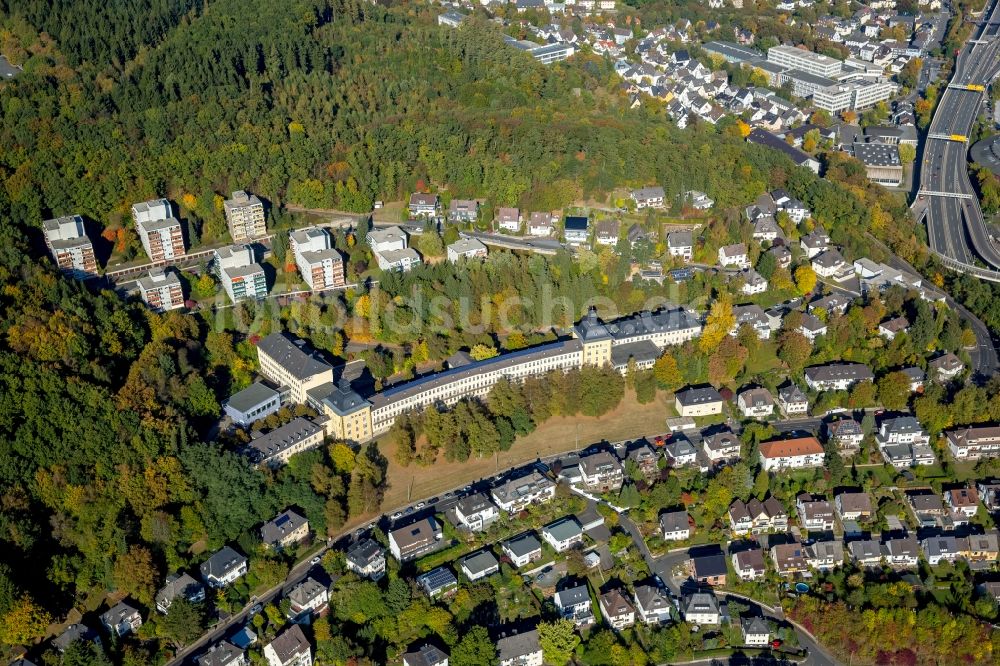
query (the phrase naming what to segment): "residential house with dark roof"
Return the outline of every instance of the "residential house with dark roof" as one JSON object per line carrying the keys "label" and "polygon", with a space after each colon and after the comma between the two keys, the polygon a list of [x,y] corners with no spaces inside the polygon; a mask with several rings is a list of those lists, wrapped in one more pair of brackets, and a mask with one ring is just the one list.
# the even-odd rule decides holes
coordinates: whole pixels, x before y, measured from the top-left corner
{"label": "residential house with dark roof", "polygon": [[919,544],[916,538],[911,536],[903,537],[891,537],[883,541],[883,554],[887,564],[894,568],[913,568],[917,566],[920,553]]}
{"label": "residential house with dark roof", "polygon": [[164,587],[159,590],[155,596],[155,605],[159,612],[166,614],[175,599],[181,597],[191,603],[199,603],[205,600],[205,589],[203,585],[186,573],[173,573],[166,578]]}
{"label": "residential house with dark roof", "polygon": [[416,581],[419,586],[424,589],[429,598],[434,599],[438,597],[453,593],[458,588],[458,579],[448,566],[440,566],[417,577]]}
{"label": "residential house with dark roof", "polygon": [[671,610],[673,606],[670,600],[658,587],[651,585],[636,585],[633,597],[637,620],[646,624],[657,625],[667,622],[671,619]]}
{"label": "residential house with dark roof", "polygon": [[940,381],[948,381],[954,379],[960,375],[965,368],[964,364],[954,353],[948,352],[932,360],[928,364],[928,370],[934,377]]}
{"label": "residential house with dark roof", "polygon": [[123,601],[117,604],[105,612],[101,616],[101,621],[105,628],[114,636],[120,637],[137,631],[143,622],[139,610]]}
{"label": "residential house with dark roof", "polygon": [[581,457],[579,462],[583,483],[588,489],[603,492],[618,490],[621,488],[624,479],[623,468],[617,458],[607,451],[600,451],[589,456]]}
{"label": "residential house with dark roof", "polygon": [[709,585],[725,585],[728,571],[725,556],[721,550],[710,548],[692,550],[690,559],[692,576],[698,583]]}
{"label": "residential house with dark roof", "polygon": [[613,589],[599,596],[599,605],[602,615],[607,622],[616,632],[635,625],[635,608],[625,595],[619,589]]}
{"label": "residential house with dark roof", "polygon": [[806,558],[806,549],[801,543],[788,543],[786,544],[776,544],[771,549],[771,556],[778,575],[785,577],[791,577],[807,572],[810,567]]}
{"label": "residential house with dark roof", "polygon": [[843,418],[825,424],[827,439],[835,444],[839,452],[845,455],[852,455],[858,451],[863,440],[864,434],[860,424],[852,418]]}
{"label": "residential house with dark roof", "polygon": [[921,547],[927,560],[930,565],[935,566],[944,561],[952,562],[961,557],[960,547],[956,537],[949,535],[938,535],[923,539],[921,543]]}
{"label": "residential house with dark roof", "polygon": [[660,515],[660,526],[663,539],[667,541],[680,541],[690,538],[692,531],[690,526],[688,513],[685,509],[678,511],[666,511]]}
{"label": "residential house with dark roof", "polygon": [[808,411],[809,402],[807,397],[798,386],[793,383],[790,383],[778,389],[778,406],[784,416],[788,417],[806,415]]}
{"label": "residential house with dark roof", "polygon": [[260,532],[262,542],[266,547],[279,551],[304,541],[309,535],[309,524],[305,517],[300,515],[291,509],[287,509],[276,517],[263,525]]}
{"label": "residential house with dark roof", "polygon": [[724,400],[718,390],[710,386],[691,387],[675,392],[675,408],[679,416],[684,417],[688,416],[693,417],[721,414]]}
{"label": "residential house with dark roof", "polygon": [[751,618],[745,618],[741,620],[741,630],[744,644],[753,647],[766,647],[770,641],[770,628],[767,622],[761,617],[755,616]]}
{"label": "residential house with dark roof", "polygon": [[835,497],[835,507],[838,515],[842,521],[849,520],[870,520],[874,514],[870,495],[866,492],[848,492],[842,492]]}
{"label": "residential house with dark roof", "polygon": [[949,449],[955,458],[961,460],[977,460],[983,457],[989,457],[1000,456],[1000,426],[978,426],[974,427],[967,427],[946,431],[945,435]]}
{"label": "residential house with dark roof", "polygon": [[461,525],[473,532],[485,531],[499,516],[499,509],[482,493],[476,493],[463,498],[455,505],[455,513]]}
{"label": "residential house with dark roof", "polygon": [[574,517],[567,517],[544,526],[541,531],[542,537],[557,553],[565,552],[574,546],[583,542],[583,531],[580,525]]}
{"label": "residential house with dark roof", "polygon": [[495,556],[488,550],[484,549],[476,552],[465,557],[460,561],[460,569],[470,581],[476,581],[482,579],[499,571],[499,563]]}
{"label": "residential house with dark roof", "polygon": [[537,629],[532,630],[501,637],[496,644],[499,662],[499,666],[543,666],[543,653]]}
{"label": "residential house with dark roof", "polygon": [[739,393],[737,399],[737,405],[744,418],[753,419],[761,419],[770,416],[774,413],[775,402],[768,390],[764,388],[750,388]]}
{"label": "residential house with dark roof", "polygon": [[718,249],[718,262],[721,267],[726,268],[736,268],[745,269],[750,267],[749,257],[746,244],[742,243],[723,246]]}
{"label": "residential house with dark roof", "polygon": [[721,621],[720,607],[715,595],[709,592],[696,592],[686,597],[682,605],[684,619],[688,624],[705,625],[719,625]]}
{"label": "residential house with dark roof", "polygon": [[636,209],[639,210],[646,208],[662,208],[664,205],[665,193],[663,188],[658,186],[653,186],[632,190],[631,197],[635,203]]}
{"label": "residential house with dark roof", "polygon": [[521,568],[542,558],[542,544],[534,534],[529,532],[506,541],[502,543],[501,548],[503,554],[507,556],[516,567]]}
{"label": "residential house with dark roof", "polygon": [[726,463],[739,460],[741,453],[741,442],[732,431],[725,429],[704,435],[702,442],[702,449],[708,459],[714,463]]}
{"label": "residential house with dark roof", "polygon": [[412,193],[409,199],[408,210],[411,217],[433,216],[437,212],[439,205],[439,199],[436,194],[424,193]]}
{"label": "residential house with dark roof", "polygon": [[378,580],[384,575],[386,568],[386,562],[383,549],[375,540],[368,538],[364,538],[350,545],[346,553],[346,567],[360,576],[374,580]]}
{"label": "residential house with dark roof", "polygon": [[806,492],[797,496],[796,505],[801,526],[808,531],[832,531],[834,527],[834,512],[833,505],[826,499],[814,497]]}
{"label": "residential house with dark roof", "polygon": [[874,375],[868,366],[858,363],[833,363],[825,365],[805,368],[805,378],[807,385],[810,389],[818,391],[835,390],[848,390],[861,381],[874,381]]}
{"label": "residential house with dark roof", "polygon": [[247,573],[248,559],[229,546],[225,546],[200,565],[200,571],[203,579],[211,588],[222,588],[228,586]]}
{"label": "residential house with dark roof", "polygon": [[651,480],[659,474],[659,466],[660,456],[646,441],[641,441],[640,443],[632,445],[627,451],[625,460],[627,465],[630,461],[636,468],[647,480]]}
{"label": "residential house with dark roof", "polygon": [[562,617],[573,621],[577,627],[588,626],[594,622],[594,618],[589,590],[586,584],[567,588],[557,592],[554,597],[554,602]]}
{"label": "residential house with dark roof", "polygon": [[318,616],[327,610],[329,602],[329,592],[328,588],[311,577],[307,577],[304,581],[297,584],[287,595],[290,605],[288,614],[290,619],[295,619],[306,614]]}
{"label": "residential house with dark roof", "polygon": [[741,580],[748,581],[758,580],[764,576],[766,572],[766,568],[763,550],[755,547],[733,553],[731,557],[734,569],[737,575]]}
{"label": "residential house with dark roof", "polygon": [[311,647],[298,623],[292,625],[280,634],[271,642],[264,647],[263,654],[269,666],[312,666],[312,658]]}
{"label": "residential house with dark roof", "polygon": [[429,644],[425,644],[418,649],[404,654],[402,658],[403,666],[448,666],[450,656],[435,646]]}
{"label": "residential house with dark roof", "polygon": [[693,235],[691,231],[687,230],[670,232],[667,237],[667,248],[669,256],[679,257],[686,261],[690,261],[693,256]]}
{"label": "residential house with dark roof", "polygon": [[390,531],[388,536],[390,551],[398,561],[405,562],[420,557],[440,548],[443,543],[443,531],[433,517],[427,517],[405,526]]}
{"label": "residential house with dark roof", "polygon": [[249,661],[244,650],[239,648],[228,641],[224,640],[212,645],[207,652],[201,654],[197,659],[198,666],[249,666]]}
{"label": "residential house with dark roof", "polygon": [[545,503],[555,498],[556,484],[552,480],[536,471],[532,471],[528,475],[508,480],[491,490],[491,497],[499,508],[509,513],[516,513],[532,505]]}
{"label": "residential house with dark roof", "polygon": [[871,539],[852,541],[847,544],[848,553],[851,560],[860,567],[867,568],[877,568],[881,566],[883,556],[883,552],[879,542]]}
{"label": "residential house with dark roof", "polygon": [[844,561],[844,546],[842,540],[822,540],[806,545],[806,559],[810,568],[820,571],[829,571],[842,565]]}

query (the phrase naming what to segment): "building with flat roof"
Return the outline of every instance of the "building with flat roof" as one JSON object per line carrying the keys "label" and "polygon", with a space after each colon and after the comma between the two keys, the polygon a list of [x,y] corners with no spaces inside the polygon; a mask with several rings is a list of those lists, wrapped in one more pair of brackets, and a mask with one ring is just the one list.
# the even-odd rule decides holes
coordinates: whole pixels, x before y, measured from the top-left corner
{"label": "building with flat roof", "polygon": [[842,61],[826,56],[792,46],[778,45],[768,49],[767,60],[780,66],[792,69],[798,69],[819,76],[832,78],[841,73]]}
{"label": "building with flat roof", "polygon": [[231,199],[225,200],[223,205],[228,228],[233,241],[238,243],[254,238],[266,235],[266,227],[264,207],[259,198],[242,190],[238,190],[232,193]]}
{"label": "building with flat roof", "polygon": [[722,56],[728,62],[736,64],[741,64],[745,63],[752,64],[764,58],[764,53],[756,49],[738,44],[733,42],[723,41],[711,41],[705,43],[702,47],[706,52]]}
{"label": "building with flat roof", "polygon": [[289,235],[289,245],[300,273],[310,289],[315,290],[342,287],[346,284],[344,261],[339,251],[333,246],[329,231],[318,227],[310,227],[293,231]]}
{"label": "building with flat roof", "polygon": [[855,142],[853,146],[853,156],[864,164],[868,179],[885,186],[896,187],[901,184],[903,176],[903,168],[899,153],[898,145],[877,142],[867,143]]}
{"label": "building with flat roof", "polygon": [[792,84],[792,94],[797,97],[806,98],[812,97],[817,90],[828,87],[836,83],[830,78],[799,69],[790,69],[782,72],[780,76],[781,84],[788,82]]}
{"label": "building with flat roof", "polygon": [[267,296],[268,290],[265,272],[261,265],[256,262],[253,250],[249,245],[233,245],[216,249],[214,254],[216,266],[222,286],[232,302],[236,303],[245,299],[261,299]]}
{"label": "building with flat roof", "polygon": [[185,256],[185,248],[182,229],[179,221],[173,217],[170,203],[165,198],[133,204],[132,213],[136,228],[144,249],[152,262],[166,261]]}
{"label": "building with flat roof", "polygon": [[166,311],[183,307],[184,301],[182,285],[180,279],[174,270],[170,270],[163,268],[153,268],[144,276],[139,278],[138,285],[141,298],[148,306],[158,311]]}
{"label": "building with flat roof", "polygon": [[260,419],[264,418],[279,411],[281,407],[281,396],[278,391],[260,382],[256,382],[233,395],[223,403],[223,410],[236,424],[245,427]]}
{"label": "building with flat roof", "polygon": [[44,221],[42,226],[46,244],[53,259],[59,269],[79,279],[85,279],[96,276],[98,268],[93,245],[86,233],[82,216],[72,215]]}
{"label": "building with flat roof", "polygon": [[850,81],[848,82],[836,82],[831,85],[817,89],[813,94],[813,103],[817,108],[827,111],[832,114],[839,113],[845,110],[861,110],[872,106],[881,101],[887,100],[897,92],[898,87],[891,82],[877,81]]}

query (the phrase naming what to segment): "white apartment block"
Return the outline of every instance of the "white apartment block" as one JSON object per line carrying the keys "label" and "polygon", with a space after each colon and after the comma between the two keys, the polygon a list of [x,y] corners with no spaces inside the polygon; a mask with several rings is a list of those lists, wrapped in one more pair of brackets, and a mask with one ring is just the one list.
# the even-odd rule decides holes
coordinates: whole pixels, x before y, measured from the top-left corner
{"label": "white apartment block", "polygon": [[43,230],[46,244],[58,268],[78,278],[83,279],[97,275],[97,264],[92,242],[86,234],[83,219],[79,214],[43,221]]}
{"label": "white apartment block", "polygon": [[179,221],[173,217],[170,203],[165,198],[133,204],[132,213],[136,228],[144,249],[152,262],[168,261],[185,255],[185,249],[182,229]]}
{"label": "white apartment block", "polygon": [[232,192],[232,198],[224,201],[224,211],[229,231],[234,242],[240,242],[266,235],[266,224],[263,204],[257,196],[249,194],[242,190]]}
{"label": "white apartment block", "polygon": [[577,340],[567,340],[503,355],[478,363],[435,374],[385,390],[372,397],[372,432],[377,435],[388,431],[397,416],[411,410],[422,409],[431,404],[453,405],[463,398],[471,396],[485,397],[497,381],[504,378],[519,381],[526,377],[540,375],[553,370],[567,370],[581,367],[581,343]]}
{"label": "white apartment block", "polygon": [[182,307],[184,303],[183,292],[180,279],[174,271],[167,271],[162,268],[153,268],[149,273],[138,280],[138,287],[142,300],[150,307],[159,311],[166,311]]}
{"label": "white apartment block", "polygon": [[289,234],[289,244],[294,256],[296,264],[303,278],[312,290],[318,290],[337,287],[343,287],[346,283],[343,256],[332,246],[332,240],[328,231],[317,226],[293,231]]}
{"label": "white apartment block", "polygon": [[252,248],[248,245],[232,245],[215,250],[215,260],[222,286],[231,300],[235,303],[245,299],[260,299],[267,296],[267,285],[266,276],[262,267],[256,262]]}
{"label": "white apartment block", "polygon": [[384,229],[372,229],[366,236],[366,241],[369,245],[380,269],[384,271],[398,271],[405,272],[410,270],[421,262],[419,254],[408,246],[408,236],[400,227],[394,226]]}
{"label": "white apartment block", "polygon": [[841,72],[842,64],[840,60],[791,46],[778,45],[768,49],[767,60],[779,66],[791,69],[798,69],[813,75],[833,78]]}
{"label": "white apartment block", "polygon": [[853,82],[839,83],[817,89],[813,95],[813,102],[816,107],[834,114],[848,109],[855,110],[864,109],[891,98],[898,90],[897,86],[890,82]]}

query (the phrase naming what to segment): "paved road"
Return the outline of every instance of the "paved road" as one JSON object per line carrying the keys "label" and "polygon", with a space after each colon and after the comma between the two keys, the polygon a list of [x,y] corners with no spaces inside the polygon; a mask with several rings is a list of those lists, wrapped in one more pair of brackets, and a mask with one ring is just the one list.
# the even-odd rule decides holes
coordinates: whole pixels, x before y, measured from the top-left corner
{"label": "paved road", "polygon": [[[329,548],[344,549],[371,525],[378,524],[384,531],[428,515],[445,512],[454,507],[460,497],[474,493],[487,491],[495,484],[512,477],[519,477],[529,472],[539,464],[550,465],[558,459],[565,465],[576,463],[580,450],[576,448],[506,470],[494,476],[472,481],[438,497],[426,498],[419,502],[414,498],[409,506],[386,509],[385,513],[363,528],[354,527],[331,540]],[[304,561],[292,569],[285,580],[253,599],[244,609],[222,621],[192,644],[180,650],[167,666],[179,666],[190,662],[213,644],[236,633],[248,619],[249,609],[254,602],[266,605],[277,599],[314,572],[314,565],[309,561]],[[633,522],[623,513],[620,524],[630,533],[650,568],[676,596],[682,591],[672,579],[671,572],[688,559],[687,550],[676,551],[654,559]],[[782,431],[818,427],[820,420],[814,418],[798,419],[774,422]],[[614,447],[632,440],[591,445],[581,450],[585,452],[610,446]],[[802,633],[800,643],[810,649],[810,660],[813,654],[819,654],[818,647],[814,650],[809,644],[810,639]],[[817,666],[828,666],[837,662],[806,661]],[[315,555],[322,556],[328,548],[324,547]],[[649,433],[650,438],[660,433]]]}
{"label": "paved road", "polygon": [[[921,164],[921,192],[956,193],[959,197],[926,195],[928,236],[931,249],[949,259],[971,266],[977,257],[993,268],[1000,268],[1000,253],[990,237],[974,190],[968,176],[966,155],[968,144],[964,142],[930,138],[931,135],[967,136],[971,133],[984,96],[980,91],[948,87],[942,95],[929,129]],[[987,18],[976,30],[973,38],[958,55],[950,85],[988,84],[996,74],[1000,55],[1000,2],[995,1],[984,14]]]}
{"label": "paved road", "polygon": [[[639,529],[627,515],[623,514],[619,518],[619,525],[629,533],[651,572],[656,575],[672,594],[677,597],[681,596],[682,588],[673,575],[673,571],[681,567],[689,559],[688,549],[672,550],[659,557],[652,556]],[[752,599],[735,594],[717,591],[718,596],[735,596],[746,602],[761,614],[776,621],[792,623],[795,628],[799,644],[808,650],[808,657],[804,663],[810,666],[839,666],[839,662],[801,628],[788,620],[780,607],[770,608],[762,605]],[[728,552],[728,543],[722,545],[723,552]]]}

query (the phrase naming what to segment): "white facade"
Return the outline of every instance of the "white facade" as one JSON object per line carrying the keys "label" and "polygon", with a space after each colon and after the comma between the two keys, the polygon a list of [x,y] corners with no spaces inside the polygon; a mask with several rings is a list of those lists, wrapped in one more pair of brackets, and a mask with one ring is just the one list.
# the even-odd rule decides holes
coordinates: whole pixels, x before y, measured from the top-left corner
{"label": "white facade", "polygon": [[485,245],[475,238],[462,238],[447,247],[447,259],[451,262],[456,262],[463,258],[467,259],[480,258],[485,258],[487,255],[487,249]]}
{"label": "white facade", "polygon": [[310,288],[316,290],[345,285],[344,263],[341,254],[333,247],[329,232],[325,229],[313,227],[294,231],[289,234],[290,247],[301,275]]}

